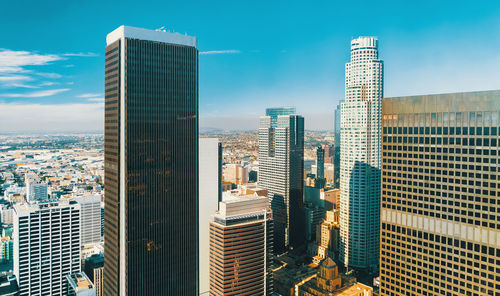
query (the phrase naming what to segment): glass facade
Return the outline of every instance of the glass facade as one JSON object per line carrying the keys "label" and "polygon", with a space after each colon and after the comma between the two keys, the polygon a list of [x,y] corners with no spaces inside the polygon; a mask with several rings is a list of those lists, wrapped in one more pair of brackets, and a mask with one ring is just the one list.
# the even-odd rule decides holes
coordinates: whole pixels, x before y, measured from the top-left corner
{"label": "glass facade", "polygon": [[278,127],[277,126],[278,116],[281,115],[292,115],[296,114],[296,108],[294,107],[274,107],[272,108],[266,108],[266,116],[270,116],[271,118],[271,126],[274,128]]}
{"label": "glass facade", "polygon": [[[106,133],[105,137],[106,171],[106,208],[105,245],[104,295],[119,295],[120,285],[125,285],[126,295],[198,295],[198,167],[198,52],[195,47],[161,42],[128,38],[123,38],[115,43],[125,42],[121,60],[119,45],[111,44],[106,48]],[[125,81],[123,96],[112,94],[115,87],[119,91],[120,77]],[[119,282],[120,268],[125,268],[125,283]],[[126,73],[111,71],[116,64],[119,68],[122,62]],[[124,196],[120,196],[120,174],[124,179]],[[124,203],[124,217],[120,217],[120,201]],[[121,240],[126,246],[120,246],[119,235],[126,235]],[[123,222],[125,231],[120,231],[120,226]],[[118,58],[114,64],[115,48]],[[120,121],[120,113],[126,117]],[[120,140],[120,132],[125,136]],[[120,173],[120,167],[126,171]],[[124,254],[125,258],[117,259]]]}

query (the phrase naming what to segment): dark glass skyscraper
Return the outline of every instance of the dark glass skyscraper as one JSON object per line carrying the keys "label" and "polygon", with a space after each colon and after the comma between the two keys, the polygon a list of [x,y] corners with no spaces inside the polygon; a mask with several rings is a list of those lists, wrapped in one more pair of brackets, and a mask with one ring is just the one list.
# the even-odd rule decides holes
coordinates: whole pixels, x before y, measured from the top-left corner
{"label": "dark glass skyscraper", "polygon": [[197,166],[198,148],[198,53],[195,37],[123,26],[108,34],[105,58],[105,259],[103,289],[104,295],[198,295],[198,290],[198,170]]}

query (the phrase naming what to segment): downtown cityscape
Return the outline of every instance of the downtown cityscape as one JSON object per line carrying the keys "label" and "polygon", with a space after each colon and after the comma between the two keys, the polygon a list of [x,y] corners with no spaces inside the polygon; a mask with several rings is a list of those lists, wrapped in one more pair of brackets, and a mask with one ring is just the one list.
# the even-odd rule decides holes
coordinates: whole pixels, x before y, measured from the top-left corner
{"label": "downtown cityscape", "polygon": [[[421,76],[428,85],[447,85],[442,88],[394,87],[405,81],[393,73],[399,46],[385,47],[386,34],[373,34],[368,24],[354,36],[343,36],[335,41],[336,62],[323,61],[344,75],[334,85],[342,90],[322,89],[327,95],[316,97],[313,89],[297,99],[252,98],[250,94],[225,100],[223,92],[248,90],[243,83],[256,84],[255,95],[268,84],[248,73],[270,80],[279,79],[260,63],[283,63],[284,72],[311,69],[300,60],[291,68],[280,58],[262,53],[266,44],[258,44],[260,49],[205,49],[203,34],[179,33],[167,26],[153,27],[120,17],[121,24],[106,22],[106,33],[72,32],[83,37],[98,34],[99,52],[72,49],[62,54],[46,54],[44,50],[24,50],[14,43],[0,45],[0,295],[39,296],[191,295],[196,296],[254,295],[285,296],[360,296],[445,295],[500,296],[500,104],[499,37],[487,39],[495,45],[494,71],[477,78],[465,69],[469,62],[457,58],[452,63],[466,80],[450,72],[447,78],[441,76],[438,61]],[[95,91],[79,92],[73,102],[64,102],[66,95],[81,84],[98,85]],[[324,83],[319,73],[304,73],[304,86]],[[40,72],[39,66],[53,67],[59,61],[67,74]],[[311,7],[303,5],[278,5],[281,12],[303,7],[305,16]],[[487,17],[500,29],[498,4]],[[310,56],[325,54],[324,50],[294,47]],[[283,94],[297,92],[300,79],[291,82]],[[204,60],[213,56],[230,56],[222,63]],[[319,15],[323,4],[316,3],[313,11]],[[295,41],[313,40],[301,34]],[[295,49],[279,49],[280,56]],[[62,4],[67,11],[80,8]],[[315,46],[333,48],[318,41]],[[96,23],[101,21],[100,12],[96,12]],[[466,9],[457,14],[470,15]]]}

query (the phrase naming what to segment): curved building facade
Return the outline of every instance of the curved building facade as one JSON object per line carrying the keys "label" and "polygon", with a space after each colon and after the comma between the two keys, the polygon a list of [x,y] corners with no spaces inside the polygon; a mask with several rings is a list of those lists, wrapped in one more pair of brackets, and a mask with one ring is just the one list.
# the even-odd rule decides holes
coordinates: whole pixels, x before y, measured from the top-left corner
{"label": "curved building facade", "polygon": [[373,37],[359,37],[351,41],[351,53],[350,62],[346,63],[345,100],[341,105],[341,125],[340,140],[341,144],[340,159],[340,179],[341,201],[340,223],[341,225],[340,260],[347,266],[358,268],[374,268],[378,265],[380,217],[380,157],[381,113],[383,93],[383,62],[379,59],[378,50],[378,40]]}

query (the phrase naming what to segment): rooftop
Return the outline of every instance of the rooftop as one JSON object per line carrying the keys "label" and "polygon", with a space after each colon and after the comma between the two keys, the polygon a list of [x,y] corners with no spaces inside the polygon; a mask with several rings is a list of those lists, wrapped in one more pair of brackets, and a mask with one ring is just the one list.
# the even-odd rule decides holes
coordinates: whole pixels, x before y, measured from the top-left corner
{"label": "rooftop", "polygon": [[178,33],[172,33],[163,31],[146,29],[127,26],[122,25],[107,35],[106,39],[107,45],[109,45],[120,39],[126,38],[161,42],[188,46],[197,47],[197,38],[192,36],[185,35]]}
{"label": "rooftop", "polygon": [[66,275],[66,280],[67,278],[68,283],[73,290],[74,292],[87,291],[92,291],[94,290],[94,286],[90,280],[85,273],[81,272],[80,272],[75,273]]}

